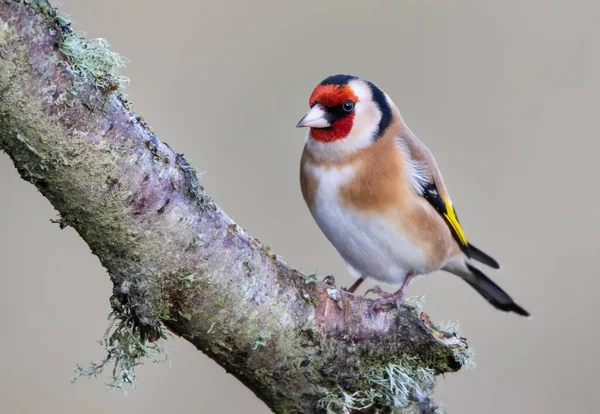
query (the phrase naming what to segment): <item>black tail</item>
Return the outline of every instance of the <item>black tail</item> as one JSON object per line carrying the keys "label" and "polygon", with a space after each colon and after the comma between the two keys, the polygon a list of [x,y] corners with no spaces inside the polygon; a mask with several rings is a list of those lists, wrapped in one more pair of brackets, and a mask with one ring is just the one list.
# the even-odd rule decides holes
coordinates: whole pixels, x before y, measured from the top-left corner
{"label": "black tail", "polygon": [[500,267],[499,263],[494,259],[485,253],[469,243],[467,249],[468,253],[471,258],[489,266],[495,269],[499,269]]}
{"label": "black tail", "polygon": [[471,264],[465,263],[470,272],[469,276],[463,276],[463,279],[466,281],[494,306],[499,309],[507,312],[511,311],[526,317],[530,316],[530,314],[520,306],[514,302],[512,298],[482,272]]}

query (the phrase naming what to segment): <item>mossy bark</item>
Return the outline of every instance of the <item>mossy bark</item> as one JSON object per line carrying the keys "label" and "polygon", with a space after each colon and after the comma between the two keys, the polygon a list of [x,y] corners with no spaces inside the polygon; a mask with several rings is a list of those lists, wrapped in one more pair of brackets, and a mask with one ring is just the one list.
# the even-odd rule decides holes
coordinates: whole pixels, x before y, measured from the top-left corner
{"label": "mossy bark", "polygon": [[389,363],[407,356],[438,374],[460,369],[460,352],[467,348],[463,340],[436,330],[424,315],[415,315],[409,310],[380,312],[373,320],[368,315],[369,300],[336,290],[339,301],[331,300],[331,287],[308,280],[235,224],[204,192],[192,167],[166,144],[158,140],[149,127],[117,95],[74,80],[58,47],[68,28],[46,10],[31,5],[0,1],[0,148],[10,156],[23,179],[35,185],[61,215],[61,225],[74,227],[108,271],[115,285],[111,302],[117,312],[130,312],[149,341],[156,339],[161,323],[196,346],[255,392],[275,412],[317,413],[317,401],[342,389],[350,393],[371,388],[369,377]]}

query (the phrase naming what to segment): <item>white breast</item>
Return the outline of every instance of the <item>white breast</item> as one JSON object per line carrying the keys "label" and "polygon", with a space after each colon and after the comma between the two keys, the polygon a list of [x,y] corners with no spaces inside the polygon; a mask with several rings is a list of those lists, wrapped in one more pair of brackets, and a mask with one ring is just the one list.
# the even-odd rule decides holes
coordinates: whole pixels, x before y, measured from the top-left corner
{"label": "white breast", "polygon": [[400,232],[398,223],[392,223],[382,215],[354,210],[342,204],[339,193],[339,188],[353,177],[355,171],[351,165],[338,168],[307,165],[305,172],[314,176],[319,183],[311,212],[318,225],[346,262],[354,276],[361,276],[392,284],[401,284],[407,273],[412,272],[416,275],[430,272],[426,259],[421,249],[414,245]]}

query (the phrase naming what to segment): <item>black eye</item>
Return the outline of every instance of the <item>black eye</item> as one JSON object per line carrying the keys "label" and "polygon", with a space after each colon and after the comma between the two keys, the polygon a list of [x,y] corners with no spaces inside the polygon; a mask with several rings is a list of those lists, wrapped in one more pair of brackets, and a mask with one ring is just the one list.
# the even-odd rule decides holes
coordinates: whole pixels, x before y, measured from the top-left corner
{"label": "black eye", "polygon": [[352,100],[348,100],[343,103],[342,107],[345,112],[351,112],[354,110],[355,104]]}

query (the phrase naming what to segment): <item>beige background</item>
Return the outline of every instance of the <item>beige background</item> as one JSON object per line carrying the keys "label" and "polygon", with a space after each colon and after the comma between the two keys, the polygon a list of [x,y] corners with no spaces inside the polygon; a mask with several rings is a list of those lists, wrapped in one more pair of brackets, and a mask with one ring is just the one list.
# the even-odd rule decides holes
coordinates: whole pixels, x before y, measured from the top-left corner
{"label": "beige background", "polygon": [[[477,350],[477,368],[442,378],[436,396],[451,413],[596,413],[599,368],[597,320],[599,197],[592,179],[597,177],[600,55],[598,51],[600,3],[549,1],[357,1],[232,1],[62,0],[62,7],[89,36],[104,37],[131,61],[127,73],[132,80],[128,95],[159,136],[205,173],[203,181],[210,194],[236,221],[295,266],[311,272],[340,274],[341,283],[350,281],[340,259],[313,222],[298,191],[298,165],[305,132],[293,128],[306,109],[311,89],[328,74],[348,72],[376,82],[393,97],[411,127],[437,156],[469,239],[501,260],[504,270],[493,277],[535,316],[532,321],[497,312],[457,277],[437,272],[410,285],[409,294],[427,294],[426,310],[433,319],[460,319],[463,334]],[[0,312],[4,317],[0,347],[0,412],[5,413],[154,413],[181,412],[266,413],[266,407],[232,377],[181,339],[168,341],[172,364],[145,366],[138,370],[140,387],[126,396],[104,390],[103,379],[68,384],[73,364],[103,356],[96,342],[105,330],[111,286],[106,273],[72,229],[62,230],[48,221],[57,215],[32,186],[20,180],[8,157],[0,153]]]}

